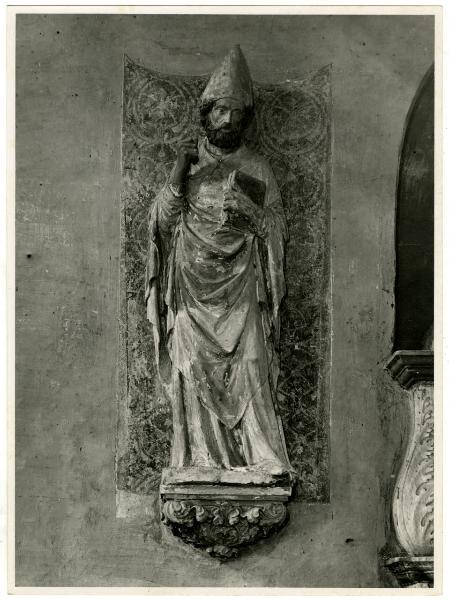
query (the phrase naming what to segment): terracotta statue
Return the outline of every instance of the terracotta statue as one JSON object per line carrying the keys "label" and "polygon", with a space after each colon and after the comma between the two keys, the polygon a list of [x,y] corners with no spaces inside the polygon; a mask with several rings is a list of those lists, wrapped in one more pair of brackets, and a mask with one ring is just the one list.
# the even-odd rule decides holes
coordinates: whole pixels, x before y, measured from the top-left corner
{"label": "terracotta statue", "polygon": [[211,77],[200,99],[200,113],[205,139],[184,141],[177,149],[177,158],[169,180],[157,196],[150,217],[150,240],[146,294],[148,317],[153,326],[160,377],[173,408],[173,436],[170,467],[182,469],[192,467],[258,472],[276,476],[292,472],[286,450],[281,423],[276,411],[276,390],[278,377],[279,309],[285,292],[284,273],[284,247],[287,231],[280,193],[268,162],[244,144],[243,135],[253,116],[254,106],[252,83],[247,65],[240,48],[235,47]]}

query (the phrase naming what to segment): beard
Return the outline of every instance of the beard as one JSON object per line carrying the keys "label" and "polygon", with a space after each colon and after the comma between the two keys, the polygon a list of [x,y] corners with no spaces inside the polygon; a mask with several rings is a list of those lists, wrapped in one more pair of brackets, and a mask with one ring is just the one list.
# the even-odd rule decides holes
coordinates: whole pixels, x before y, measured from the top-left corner
{"label": "beard", "polygon": [[208,141],[213,145],[224,150],[232,150],[237,148],[241,145],[243,136],[243,129],[241,125],[235,126],[227,126],[224,128],[213,128],[210,123],[209,118],[207,118],[204,128]]}

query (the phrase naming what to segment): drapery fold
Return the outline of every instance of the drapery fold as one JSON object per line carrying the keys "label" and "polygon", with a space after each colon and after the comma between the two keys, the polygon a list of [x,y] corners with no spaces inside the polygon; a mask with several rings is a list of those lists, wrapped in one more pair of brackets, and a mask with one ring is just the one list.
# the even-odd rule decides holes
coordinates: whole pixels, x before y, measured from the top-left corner
{"label": "drapery fold", "polygon": [[[200,145],[200,161],[190,171],[185,199],[177,198],[166,184],[155,199],[149,220],[149,243],[146,276],[147,317],[152,322],[159,375],[172,402],[175,419],[175,431],[172,448],[172,466],[200,465],[226,467],[268,463],[270,469],[281,472],[289,468],[281,424],[276,414],[276,388],[278,376],[279,308],[285,293],[284,268],[284,247],[287,231],[280,193],[268,163],[244,146],[219,161],[207,151],[207,142]],[[238,168],[266,183],[263,224],[259,233],[239,231],[223,224],[222,215],[223,187],[231,171]]]}

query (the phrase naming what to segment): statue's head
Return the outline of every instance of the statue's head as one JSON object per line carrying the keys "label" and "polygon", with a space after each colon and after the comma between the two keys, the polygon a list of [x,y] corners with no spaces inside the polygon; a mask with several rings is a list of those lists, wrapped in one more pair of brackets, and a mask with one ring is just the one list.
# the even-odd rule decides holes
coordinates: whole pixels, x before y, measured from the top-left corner
{"label": "statue's head", "polygon": [[234,149],[241,145],[244,133],[246,129],[253,119],[254,113],[253,107],[246,107],[239,101],[232,97],[225,97],[202,105],[200,108],[200,115],[201,123],[204,129],[209,142],[218,147],[224,149]]}
{"label": "statue's head", "polygon": [[254,104],[252,84],[248,67],[239,46],[236,46],[226,57],[220,66],[212,75],[200,99],[200,119],[209,141],[216,146],[225,149],[233,149],[241,145],[244,132],[253,119],[254,113]]}

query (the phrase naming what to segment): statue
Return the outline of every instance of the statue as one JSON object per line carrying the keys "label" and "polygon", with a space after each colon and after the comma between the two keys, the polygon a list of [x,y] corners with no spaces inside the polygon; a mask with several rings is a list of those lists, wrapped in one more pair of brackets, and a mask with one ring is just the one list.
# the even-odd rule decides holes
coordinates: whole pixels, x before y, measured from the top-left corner
{"label": "statue", "polygon": [[275,486],[280,482],[290,485],[294,474],[287,455],[281,422],[276,410],[276,389],[278,376],[279,310],[285,291],[284,272],[284,247],[287,231],[280,193],[268,162],[244,144],[243,137],[255,113],[252,83],[244,56],[237,45],[211,77],[200,99],[200,115],[205,137],[200,140],[188,140],[178,145],[176,161],[168,181],[156,197],[150,216],[150,243],[146,281],[147,314],[153,328],[158,370],[163,388],[170,398],[173,412],[173,435],[170,464],[165,474],[165,483],[178,484],[184,482]]}

